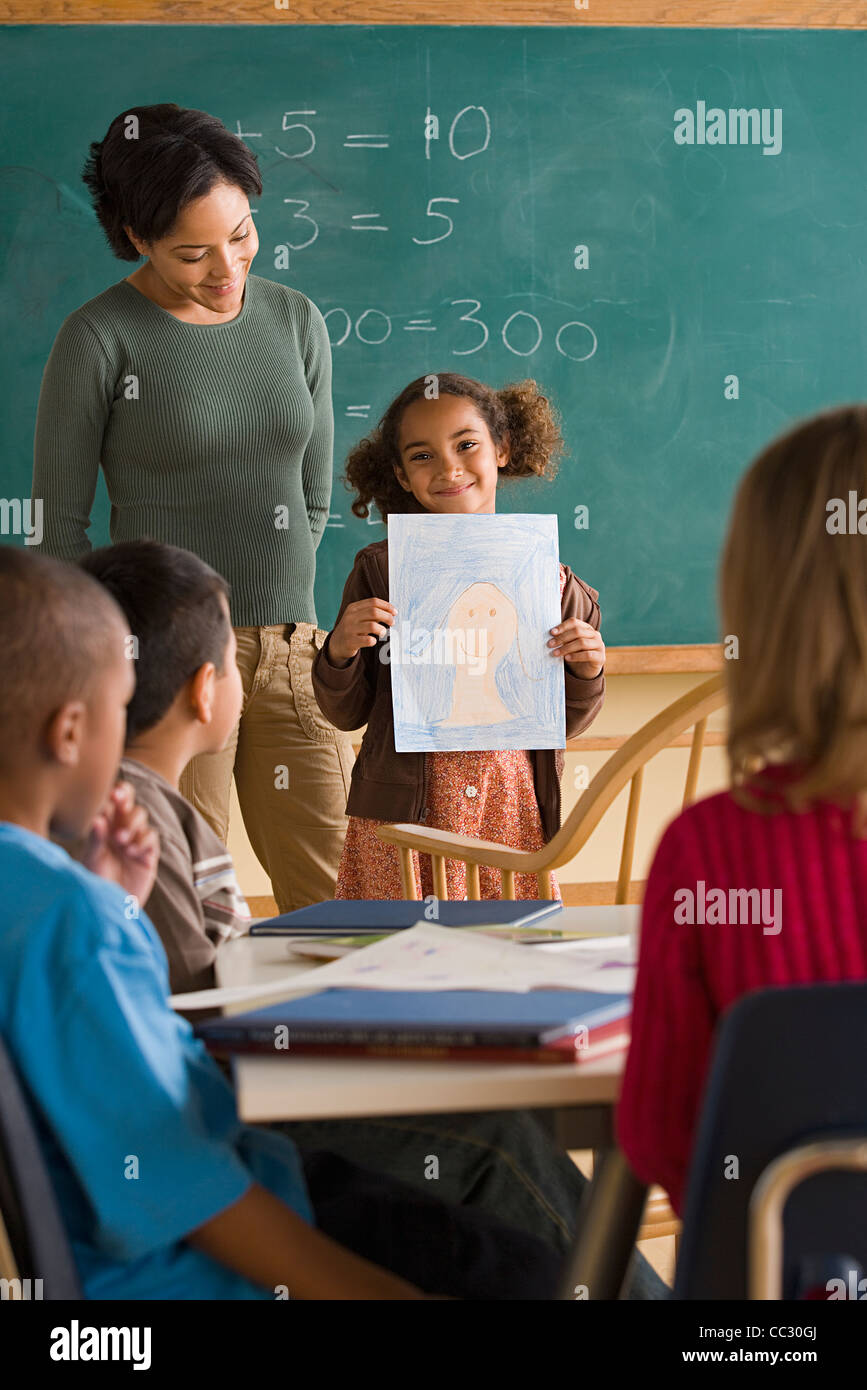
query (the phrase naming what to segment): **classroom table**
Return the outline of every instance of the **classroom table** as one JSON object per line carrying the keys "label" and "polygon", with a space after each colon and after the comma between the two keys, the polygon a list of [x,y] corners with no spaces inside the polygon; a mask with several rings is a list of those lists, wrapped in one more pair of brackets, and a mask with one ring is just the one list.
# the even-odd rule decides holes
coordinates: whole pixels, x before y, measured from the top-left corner
{"label": "classroom table", "polygon": [[[647,1190],[630,1171],[614,1140],[613,1119],[625,1055],[617,1053],[577,1065],[512,1064],[300,1057],[236,1056],[233,1066],[239,1116],[246,1122],[345,1118],[455,1111],[532,1110],[563,1148],[594,1150],[594,1169],[579,1216],[579,1233],[564,1276],[562,1298],[573,1298],[577,1287],[587,1288],[591,1299],[618,1298],[640,1222]],[[219,948],[216,971],[220,986],[266,984],[283,976],[307,973],[312,964],[290,956],[288,937],[256,936],[231,940]],[[557,927],[600,935],[614,935],[637,931],[640,907],[624,906],[566,907],[557,917]]]}

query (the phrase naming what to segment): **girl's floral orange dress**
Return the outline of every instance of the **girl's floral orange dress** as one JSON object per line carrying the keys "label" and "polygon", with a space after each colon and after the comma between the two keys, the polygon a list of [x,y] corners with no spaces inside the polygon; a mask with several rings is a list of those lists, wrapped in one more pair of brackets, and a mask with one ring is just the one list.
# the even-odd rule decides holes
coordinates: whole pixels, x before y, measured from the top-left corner
{"label": "girl's floral orange dress", "polygon": [[[529,754],[520,750],[439,752],[427,753],[428,807],[426,826],[535,852],[545,845]],[[398,849],[377,839],[375,828],[388,822],[350,816],[334,897],[349,899],[399,899],[403,898]],[[413,851],[416,889],[421,898],[434,894],[430,857]],[[466,897],[466,876],[464,864],[446,860],[448,897],[459,900]],[[480,867],[481,898],[501,897],[500,870]],[[515,899],[538,899],[539,893],[535,874],[515,874]],[[560,897],[555,875],[551,875],[554,897]],[[567,576],[560,566],[561,598]]]}

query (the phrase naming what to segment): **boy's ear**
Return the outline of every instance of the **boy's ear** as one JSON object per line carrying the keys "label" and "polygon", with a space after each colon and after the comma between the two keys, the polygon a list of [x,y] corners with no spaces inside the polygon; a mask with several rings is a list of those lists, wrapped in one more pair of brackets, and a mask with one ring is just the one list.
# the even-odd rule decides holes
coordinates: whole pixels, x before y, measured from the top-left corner
{"label": "boy's ear", "polygon": [[86,708],[83,701],[70,701],[59,708],[48,720],[43,731],[42,741],[44,750],[51,759],[65,767],[72,768],[78,767],[80,762],[82,738],[85,724]]}
{"label": "boy's ear", "polygon": [[211,722],[213,715],[214,695],[216,679],[216,669],[213,662],[205,662],[193,675],[189,683],[189,694],[191,711],[198,722],[206,725]]}

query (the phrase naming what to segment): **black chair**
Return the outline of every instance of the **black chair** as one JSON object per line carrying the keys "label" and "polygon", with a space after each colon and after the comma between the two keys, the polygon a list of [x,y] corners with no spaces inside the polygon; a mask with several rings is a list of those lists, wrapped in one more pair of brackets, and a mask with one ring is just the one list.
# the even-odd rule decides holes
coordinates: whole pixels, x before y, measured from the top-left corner
{"label": "black chair", "polygon": [[0,1038],[0,1277],[6,1281],[19,1280],[26,1291],[26,1281],[42,1280],[40,1293],[33,1292],[40,1287],[31,1281],[30,1296],[51,1300],[79,1300],[83,1296],[70,1245],[23,1091],[7,1049]]}
{"label": "black chair", "polygon": [[797,1298],[811,1287],[822,1297],[829,1278],[850,1275],[850,1288],[867,1272],[867,984],[846,983],[767,989],[744,996],[726,1014],[720,1024],[689,1175],[674,1293],[676,1299]]}

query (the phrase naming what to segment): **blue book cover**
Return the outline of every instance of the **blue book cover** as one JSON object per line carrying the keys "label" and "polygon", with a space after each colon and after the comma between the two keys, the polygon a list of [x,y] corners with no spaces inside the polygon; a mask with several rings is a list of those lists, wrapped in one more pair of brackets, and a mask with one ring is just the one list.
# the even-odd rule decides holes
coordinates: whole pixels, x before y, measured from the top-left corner
{"label": "blue book cover", "polygon": [[632,998],[627,994],[604,994],[595,991],[533,990],[526,993],[491,991],[399,991],[351,989],[327,989],[316,994],[271,1005],[261,1009],[201,1023],[194,1032],[210,1046],[227,1050],[277,1051],[277,1029],[283,1030],[279,1046],[285,1050],[304,1043],[393,1046],[436,1044],[442,1047],[535,1047],[562,1035],[596,1028],[628,1017]]}
{"label": "blue book cover", "polygon": [[[408,928],[425,919],[428,905],[424,900],[328,900],[254,924],[250,929],[251,935],[358,935],[368,932],[372,934]],[[532,900],[518,901],[490,899],[479,901],[458,901],[444,900],[437,902],[437,916],[433,919],[438,925],[462,927],[482,924],[509,925],[518,921],[533,923],[563,908],[560,900]]]}

